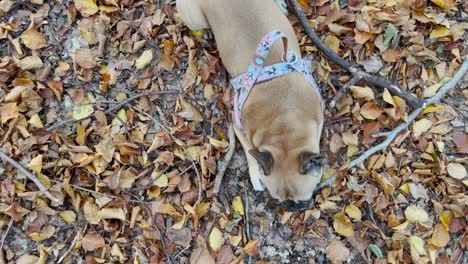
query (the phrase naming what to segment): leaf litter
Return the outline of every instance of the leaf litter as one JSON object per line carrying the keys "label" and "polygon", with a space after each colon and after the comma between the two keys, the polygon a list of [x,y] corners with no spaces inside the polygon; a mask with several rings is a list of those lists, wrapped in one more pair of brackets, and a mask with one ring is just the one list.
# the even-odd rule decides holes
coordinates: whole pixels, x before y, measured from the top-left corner
{"label": "leaf litter", "polygon": [[[309,210],[298,213],[286,212],[270,200],[267,194],[258,195],[251,190],[244,153],[238,148],[227,171],[223,189],[229,202],[223,203],[212,192],[214,177],[229,145],[227,138],[227,115],[232,103],[226,75],[213,42],[201,38],[205,33],[190,32],[181,22],[174,7],[166,3],[77,0],[59,3],[38,1],[20,4],[0,0],[1,23],[0,96],[0,150],[29,169],[55,199],[43,195],[28,178],[6,162],[0,162],[0,228],[4,234],[0,257],[0,263],[106,263],[111,262],[130,263],[239,263],[254,256],[258,263],[299,263],[386,262],[460,263],[466,250],[467,198],[468,98],[466,78],[441,104],[427,107],[416,121],[386,150],[372,156],[361,166],[348,172],[339,171],[338,183],[320,190]],[[467,5],[452,1],[403,1],[371,2],[350,1],[343,7],[329,1],[299,1],[322,39],[337,53],[361,65],[369,72],[394,80],[419,97],[431,97],[456,72],[466,52]],[[325,114],[329,120],[346,117],[347,121],[325,126],[322,147],[335,171],[353,156],[367,150],[378,140],[373,134],[388,131],[405,120],[410,110],[403,99],[386,92],[380,93],[363,83],[357,83]],[[343,70],[330,66],[308,39],[292,14],[290,19],[297,31],[305,57],[314,58],[314,69],[326,100],[334,96],[329,84],[340,87],[348,80]],[[154,94],[129,101],[114,112],[106,111],[113,106],[146,91]],[[160,91],[177,91],[179,96],[156,94]],[[71,119],[79,121],[46,129]],[[153,116],[159,124],[143,113]]]}

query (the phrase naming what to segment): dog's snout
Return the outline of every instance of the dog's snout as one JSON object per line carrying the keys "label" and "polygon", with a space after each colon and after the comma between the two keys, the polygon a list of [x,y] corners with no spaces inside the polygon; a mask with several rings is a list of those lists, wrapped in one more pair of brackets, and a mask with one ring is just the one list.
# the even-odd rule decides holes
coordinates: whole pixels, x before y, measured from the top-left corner
{"label": "dog's snout", "polygon": [[287,201],[282,202],[282,205],[288,209],[288,211],[293,212],[298,212],[307,208],[309,204],[309,201],[303,201],[297,202],[289,200],[285,200]]}

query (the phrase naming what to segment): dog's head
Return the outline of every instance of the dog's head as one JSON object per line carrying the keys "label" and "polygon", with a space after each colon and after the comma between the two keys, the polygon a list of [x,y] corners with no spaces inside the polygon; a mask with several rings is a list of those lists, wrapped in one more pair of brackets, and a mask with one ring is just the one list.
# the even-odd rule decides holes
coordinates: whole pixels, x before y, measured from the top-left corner
{"label": "dog's head", "polygon": [[262,179],[265,186],[269,191],[271,196],[277,200],[290,211],[299,211],[307,208],[312,198],[313,194],[321,180],[324,171],[325,159],[322,155],[315,153],[306,147],[301,147],[287,151],[282,150],[281,148],[269,147],[256,148],[249,151],[249,155],[252,155],[257,161],[262,171]]}

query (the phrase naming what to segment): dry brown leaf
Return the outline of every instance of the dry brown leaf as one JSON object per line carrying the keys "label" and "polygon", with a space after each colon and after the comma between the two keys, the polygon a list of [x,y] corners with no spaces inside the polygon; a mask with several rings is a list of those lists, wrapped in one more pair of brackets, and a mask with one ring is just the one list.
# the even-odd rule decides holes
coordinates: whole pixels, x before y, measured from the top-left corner
{"label": "dry brown leaf", "polygon": [[85,251],[94,251],[105,246],[105,242],[103,237],[97,233],[93,231],[90,231],[82,238],[81,243],[82,246]]}
{"label": "dry brown leaf", "polygon": [[450,235],[447,229],[443,224],[439,223],[434,228],[431,241],[434,246],[441,247],[445,247],[448,243],[450,239]]}
{"label": "dry brown leaf", "polygon": [[96,65],[96,59],[94,54],[92,50],[84,48],[78,48],[80,49],[76,49],[74,59],[77,64],[81,67],[85,69],[91,69],[95,67]]}
{"label": "dry brown leaf", "polygon": [[258,240],[251,240],[244,246],[243,250],[246,254],[250,256],[254,256],[256,255],[259,242]]}
{"label": "dry brown leaf", "polygon": [[350,252],[348,248],[339,240],[337,239],[333,239],[329,244],[326,249],[327,256],[333,264],[334,263],[342,263],[346,261],[349,257],[350,256]]}
{"label": "dry brown leaf", "polygon": [[415,206],[408,206],[405,211],[405,214],[407,221],[414,223],[422,222],[426,222],[429,218],[427,213],[423,208]]}
{"label": "dry brown leaf", "polygon": [[26,31],[21,35],[21,39],[27,48],[34,50],[39,49],[40,49],[46,46],[47,44],[46,40],[42,34],[36,30],[34,29],[30,29]]}

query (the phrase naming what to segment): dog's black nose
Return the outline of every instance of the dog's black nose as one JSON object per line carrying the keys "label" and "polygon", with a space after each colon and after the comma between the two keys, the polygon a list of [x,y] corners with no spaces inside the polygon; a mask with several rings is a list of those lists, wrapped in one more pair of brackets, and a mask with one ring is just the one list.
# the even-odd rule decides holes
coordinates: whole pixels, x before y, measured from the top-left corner
{"label": "dog's black nose", "polygon": [[298,212],[308,208],[309,202],[310,201],[301,201],[297,202],[289,200],[287,200],[281,203],[281,204],[289,210],[287,211],[294,212]]}

